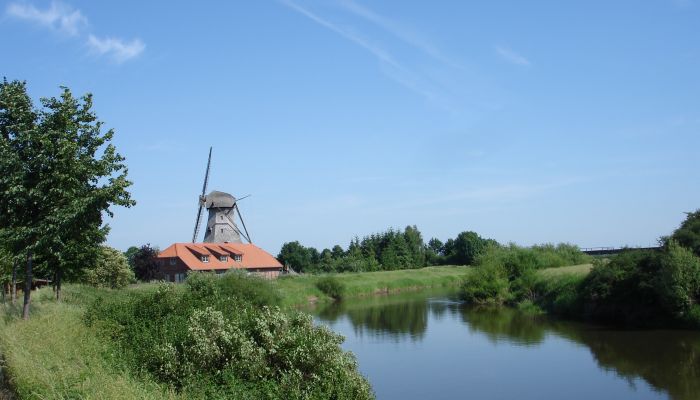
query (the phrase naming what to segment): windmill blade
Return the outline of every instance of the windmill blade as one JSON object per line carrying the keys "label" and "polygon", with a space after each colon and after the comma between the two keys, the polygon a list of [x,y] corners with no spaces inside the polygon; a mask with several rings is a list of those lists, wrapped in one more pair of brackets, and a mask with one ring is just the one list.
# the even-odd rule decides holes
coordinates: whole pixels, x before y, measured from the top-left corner
{"label": "windmill blade", "polygon": [[196,239],[198,234],[202,213],[203,204],[200,202],[199,208],[197,214],[196,222],[192,239],[192,243],[196,243]]}
{"label": "windmill blade", "polygon": [[203,184],[202,195],[203,197],[206,193],[207,188],[208,184],[208,181],[210,169],[211,157],[212,151],[212,147],[210,147],[207,165],[204,182]]}
{"label": "windmill blade", "polygon": [[239,229],[234,220],[235,216],[235,212],[234,214],[234,218],[232,218],[229,214],[227,210],[224,214],[227,219],[231,223],[232,227],[239,236],[249,241],[249,240],[243,232]]}
{"label": "windmill blade", "polygon": [[243,228],[245,232],[245,237],[249,243],[252,243],[252,240],[251,240],[245,224],[241,214],[238,206],[236,201],[236,203],[234,203],[234,208],[237,213],[238,213],[239,218],[241,221]]}
{"label": "windmill blade", "polygon": [[212,148],[210,145],[207,165],[205,173],[205,176],[202,191],[200,198],[196,221],[193,234],[192,243],[195,243],[197,238],[201,221],[203,205],[204,205],[205,197],[208,184],[211,160]]}

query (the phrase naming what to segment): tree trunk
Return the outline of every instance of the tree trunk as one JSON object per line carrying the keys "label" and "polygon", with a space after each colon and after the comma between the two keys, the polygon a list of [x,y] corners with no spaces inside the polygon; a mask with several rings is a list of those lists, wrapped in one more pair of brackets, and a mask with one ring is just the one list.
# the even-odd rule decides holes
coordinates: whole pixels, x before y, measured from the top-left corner
{"label": "tree trunk", "polygon": [[61,282],[62,272],[60,268],[56,270],[55,275],[55,284],[56,300],[59,301],[61,300]]}
{"label": "tree trunk", "polygon": [[11,302],[13,305],[16,303],[17,297],[17,279],[18,261],[14,259],[13,264],[11,286],[10,291],[11,289]]}
{"label": "tree trunk", "polygon": [[32,280],[32,268],[33,256],[31,251],[29,251],[27,257],[27,263],[25,280],[24,291],[23,317],[26,321],[29,317],[29,311],[31,290]]}

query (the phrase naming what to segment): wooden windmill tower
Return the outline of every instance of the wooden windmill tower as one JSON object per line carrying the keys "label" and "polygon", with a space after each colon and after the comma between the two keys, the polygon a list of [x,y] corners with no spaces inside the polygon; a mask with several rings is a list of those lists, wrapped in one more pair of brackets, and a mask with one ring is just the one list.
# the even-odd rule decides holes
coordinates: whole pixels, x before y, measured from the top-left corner
{"label": "wooden windmill tower", "polygon": [[[237,199],[231,194],[219,191],[213,191],[206,195],[209,176],[211,159],[212,148],[210,146],[208,161],[203,186],[202,193],[199,197],[199,206],[192,240],[193,244],[197,241],[203,208],[208,210],[207,226],[203,242],[208,243],[223,243],[227,242],[236,243],[242,243],[242,238],[251,243],[250,237],[242,217],[237,203],[245,197]],[[236,222],[236,215],[240,221],[244,231],[240,230]]]}

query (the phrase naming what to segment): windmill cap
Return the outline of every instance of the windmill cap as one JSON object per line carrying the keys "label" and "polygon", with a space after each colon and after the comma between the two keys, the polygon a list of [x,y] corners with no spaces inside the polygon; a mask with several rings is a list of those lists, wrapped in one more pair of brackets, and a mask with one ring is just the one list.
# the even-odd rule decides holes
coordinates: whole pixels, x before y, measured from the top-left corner
{"label": "windmill cap", "polygon": [[233,207],[236,201],[235,197],[228,193],[217,191],[213,191],[206,195],[205,200],[205,204],[206,208],[228,208]]}

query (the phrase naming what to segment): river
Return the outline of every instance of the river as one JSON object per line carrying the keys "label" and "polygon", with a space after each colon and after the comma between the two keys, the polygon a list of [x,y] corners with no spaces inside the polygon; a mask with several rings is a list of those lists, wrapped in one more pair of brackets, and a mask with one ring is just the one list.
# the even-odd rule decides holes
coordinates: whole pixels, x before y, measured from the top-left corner
{"label": "river", "polygon": [[370,381],[378,399],[516,399],[520,400],[567,399],[666,399],[681,400],[700,399],[700,331],[628,330],[560,320],[544,316],[530,316],[511,309],[487,309],[471,307],[459,302],[455,295],[444,292],[413,293],[346,301],[313,310],[317,322],[327,326],[346,337],[343,347],[356,355],[360,370]]}

